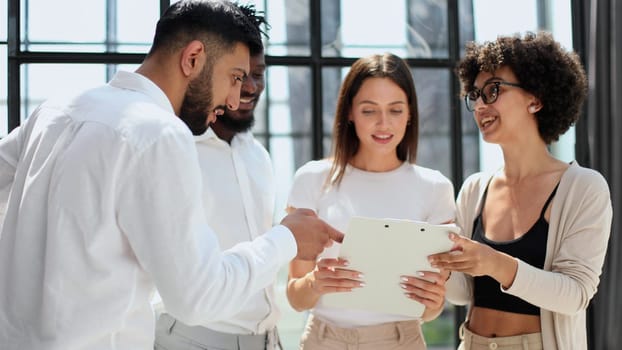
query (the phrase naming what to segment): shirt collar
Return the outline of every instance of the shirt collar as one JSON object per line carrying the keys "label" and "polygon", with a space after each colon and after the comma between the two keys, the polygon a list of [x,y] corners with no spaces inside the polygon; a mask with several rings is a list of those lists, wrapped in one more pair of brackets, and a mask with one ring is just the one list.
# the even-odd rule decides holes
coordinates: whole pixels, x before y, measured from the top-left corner
{"label": "shirt collar", "polygon": [[137,73],[125,71],[118,71],[109,83],[111,86],[143,93],[153,99],[159,106],[168,111],[175,114],[173,107],[170,101],[163,91],[152,81],[143,75]]}
{"label": "shirt collar", "polygon": [[[194,137],[195,142],[210,142],[219,141],[224,143],[224,141],[219,138],[215,133],[212,128],[208,128],[203,134],[195,136]],[[239,143],[244,144],[250,142],[252,142],[253,138],[252,132],[246,131],[246,132],[237,133],[233,137],[231,144],[232,146]]]}

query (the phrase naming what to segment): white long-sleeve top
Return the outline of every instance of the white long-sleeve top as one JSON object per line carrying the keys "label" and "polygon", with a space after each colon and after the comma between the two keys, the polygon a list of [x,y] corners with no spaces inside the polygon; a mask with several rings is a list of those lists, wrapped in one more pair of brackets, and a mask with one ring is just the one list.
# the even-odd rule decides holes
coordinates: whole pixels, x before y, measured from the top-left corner
{"label": "white long-sleeve top", "polygon": [[10,189],[0,241],[0,343],[5,350],[149,349],[153,348],[154,318],[149,297],[156,286],[170,314],[188,324],[198,324],[235,315],[251,296],[272,283],[279,268],[296,255],[296,245],[290,230],[278,225],[265,235],[221,253],[217,238],[206,223],[201,197],[202,182],[193,138],[186,126],[175,116],[168,98],[154,83],[139,74],[119,72],[109,84],[84,93],[67,104],[44,103],[18,128],[0,142],[0,193]]}

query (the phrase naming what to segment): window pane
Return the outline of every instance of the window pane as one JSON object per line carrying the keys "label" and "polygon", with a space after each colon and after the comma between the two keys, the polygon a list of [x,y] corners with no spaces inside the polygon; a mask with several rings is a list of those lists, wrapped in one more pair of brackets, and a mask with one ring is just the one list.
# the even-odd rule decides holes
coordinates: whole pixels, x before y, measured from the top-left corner
{"label": "window pane", "polygon": [[459,17],[458,15],[459,27],[458,29],[459,33],[459,37],[460,57],[464,57],[465,53],[464,51],[466,46],[466,43],[474,40],[473,8],[471,1],[458,1],[458,9]]}
{"label": "window pane", "polygon": [[4,72],[6,73],[0,74],[0,138],[6,136],[8,132],[7,122],[8,120],[8,115],[7,98],[8,94],[7,89],[7,45],[0,45],[0,71]]}
{"label": "window pane", "polygon": [[[470,175],[480,170],[479,157],[479,132],[473,120],[473,114],[467,110],[461,97],[458,102],[461,113],[462,141],[461,147],[462,151],[463,167],[462,176],[464,180]],[[464,58],[466,43],[474,40],[473,7],[472,3],[468,1],[458,1],[459,20],[460,24],[459,29],[459,45],[461,50],[460,56]],[[461,183],[453,183],[457,190],[461,187]]]}
{"label": "window pane", "polygon": [[273,66],[267,69],[266,74],[267,81],[266,86],[266,91],[262,99],[269,98],[266,102],[269,119],[269,125],[266,124],[263,116],[266,111],[265,107],[258,111],[258,119],[255,129],[258,133],[267,131],[271,134],[297,134],[310,135],[312,126],[311,103],[311,72],[309,68],[305,67],[295,67]]}
{"label": "window pane", "polygon": [[408,15],[407,32],[407,57],[420,58],[449,58],[448,37],[448,17],[447,0],[407,0]]}
{"label": "window pane", "polygon": [[[8,10],[7,0],[0,0],[0,18],[6,19],[7,20],[3,23],[7,23],[8,19],[7,9]],[[7,40],[7,35],[6,31],[7,27],[7,24],[3,24],[2,30],[0,30],[0,42],[6,42]],[[5,56],[7,55],[2,55]]]}
{"label": "window pane", "polygon": [[275,217],[275,222],[279,222],[285,215],[286,202],[288,197],[295,171],[304,164],[312,159],[311,154],[312,145],[310,137],[274,136],[270,138],[270,154],[272,159],[275,172],[275,178],[277,185]]}
{"label": "window pane", "polygon": [[[21,49],[25,51],[97,52],[147,52],[153,37],[155,25],[159,16],[159,0],[114,1],[100,0],[85,1],[81,0],[21,0],[22,16],[22,42]],[[106,13],[113,13],[116,18],[109,18]]]}
{"label": "window pane", "polygon": [[150,48],[155,31],[156,24],[159,17],[159,0],[133,0],[131,1],[117,1],[117,28],[116,39],[110,38],[111,41],[119,43],[117,47],[110,47],[107,51],[120,52],[133,52],[146,53]]}
{"label": "window pane", "polygon": [[[328,136],[332,135],[336,106],[339,90],[344,79],[351,67],[329,67],[322,69],[322,82],[323,104],[323,109],[322,122],[324,135]],[[324,147],[324,154],[329,154],[330,148]]]}
{"label": "window pane", "polygon": [[[309,0],[268,0],[265,12],[266,17],[271,27],[269,31],[269,39],[266,46],[266,51],[269,55],[278,56],[288,55],[297,56],[310,56],[310,31]],[[254,0],[255,4],[261,2],[260,0]],[[257,6],[258,10],[264,7]]]}
{"label": "window pane", "polygon": [[417,163],[423,166],[438,170],[451,179],[451,145],[450,122],[450,91],[449,87],[451,70],[447,69],[438,69],[416,68],[413,73],[417,93],[420,123]]}
{"label": "window pane", "polygon": [[106,82],[106,66],[98,64],[27,64],[21,66],[22,98],[23,99],[21,121],[30,115],[35,108],[44,101],[51,98],[59,98],[64,99],[69,98],[86,89],[98,86]]}
{"label": "window pane", "polygon": [[331,153],[332,149],[332,131],[329,135],[325,135],[323,138],[323,148],[324,152],[323,153],[323,157],[329,157]]}
{"label": "window pane", "polygon": [[357,0],[343,0],[339,2],[331,0],[323,0],[322,30],[323,38],[323,56],[361,57],[374,53],[389,51],[404,58],[408,57],[425,58],[430,57],[439,58],[448,58],[448,38],[447,5],[446,0],[391,0],[382,2],[382,11],[378,11],[376,4],[362,3]]}
{"label": "window pane", "polygon": [[[266,81],[267,81],[264,92],[263,92],[255,109],[255,122],[252,129],[254,136],[260,139],[260,141],[267,147],[267,142],[262,139],[269,135],[267,135],[267,126],[268,122],[267,118],[268,114],[267,112],[268,108],[269,88],[270,84],[269,79],[270,76],[266,70],[265,77]],[[282,105],[283,101],[280,102]],[[269,66],[268,70],[271,68]],[[257,136],[261,135],[261,137]]]}
{"label": "window pane", "polygon": [[[53,1],[43,0],[22,0],[22,39],[22,50],[53,50],[53,48],[43,47],[37,47],[38,43],[60,42],[75,43],[85,43],[100,44],[104,42],[106,35],[105,27],[106,11],[104,0],[83,1],[79,0],[57,0]],[[90,49],[83,46],[75,51],[87,51],[102,50],[101,45],[96,45]],[[69,46],[64,46],[62,50],[71,50]]]}
{"label": "window pane", "polygon": [[[512,1],[486,0],[473,0],[473,14],[475,33],[475,40],[479,42],[494,40],[500,35],[512,35],[515,33],[521,33],[527,30],[537,30],[537,0]],[[499,13],[504,13],[513,14],[510,16],[500,16]]]}
{"label": "window pane", "polygon": [[[467,122],[472,126],[473,130],[467,133],[463,133],[462,138],[462,146],[463,168],[463,178],[466,179],[470,175],[480,171],[480,161],[479,152],[480,148],[479,133],[472,119]],[[453,184],[458,188],[462,184]],[[467,116],[467,111],[462,113]],[[473,116],[469,111],[468,116]]]}

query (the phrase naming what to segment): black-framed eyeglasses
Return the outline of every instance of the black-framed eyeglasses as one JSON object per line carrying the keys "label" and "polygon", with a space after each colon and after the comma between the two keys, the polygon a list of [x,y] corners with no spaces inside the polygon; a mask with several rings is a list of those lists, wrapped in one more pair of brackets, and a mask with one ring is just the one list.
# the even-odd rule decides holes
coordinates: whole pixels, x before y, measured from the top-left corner
{"label": "black-framed eyeglasses", "polygon": [[466,93],[464,98],[467,109],[472,113],[475,109],[475,104],[477,99],[481,97],[484,104],[490,104],[494,103],[497,99],[500,91],[499,86],[503,85],[515,87],[522,88],[519,84],[501,81],[492,81],[484,84],[484,86],[480,89],[474,89]]}

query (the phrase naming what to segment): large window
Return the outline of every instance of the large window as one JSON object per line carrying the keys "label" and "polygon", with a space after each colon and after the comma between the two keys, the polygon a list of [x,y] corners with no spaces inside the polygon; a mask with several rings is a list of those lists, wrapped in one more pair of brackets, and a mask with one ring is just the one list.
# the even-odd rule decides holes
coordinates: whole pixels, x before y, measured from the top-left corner
{"label": "large window", "polygon": [[[429,0],[396,0],[383,2],[383,8],[380,12],[374,1],[336,0],[277,0],[257,3],[259,8],[263,5],[272,28],[267,43],[268,62],[267,95],[260,112],[264,121],[256,126],[255,133],[270,151],[276,170],[278,186],[276,220],[281,219],[294,171],[307,161],[327,156],[331,149],[331,134],[338,89],[350,66],[358,57],[375,53],[392,52],[406,59],[411,67],[417,89],[421,124],[418,163],[438,170],[460,184],[464,173],[478,170],[478,158],[470,155],[466,165],[462,158],[462,139],[470,139],[471,144],[477,145],[477,132],[472,122],[463,126],[461,102],[456,98],[458,92],[458,85],[452,70],[459,57],[461,42],[473,39],[471,5],[465,1]],[[297,313],[288,306],[285,295],[286,269],[279,278],[277,294],[283,313],[279,328],[286,349],[295,349],[308,313]],[[456,332],[454,308],[448,305],[446,312],[435,321],[425,325],[426,338],[431,348],[453,347]]]}
{"label": "large window", "polygon": [[[338,88],[349,66],[360,56],[390,51],[406,59],[411,68],[417,89],[421,124],[418,161],[421,165],[437,169],[454,181],[457,191],[465,176],[483,168],[498,166],[499,158],[496,149],[482,144],[474,123],[458,97],[459,87],[453,69],[467,41],[491,39],[498,35],[542,28],[553,31],[556,38],[571,48],[570,0],[383,0],[248,0],[266,13],[271,29],[266,43],[267,85],[258,112],[254,133],[270,152],[273,159],[278,187],[275,222],[281,218],[294,171],[307,161],[328,155],[331,147],[331,131]],[[0,18],[7,18],[8,32],[0,31],[0,69],[8,74],[0,74],[0,138],[22,122],[41,101],[54,96],[67,97],[83,89],[104,83],[119,69],[135,69],[149,48],[158,16],[169,4],[169,0],[0,0]],[[436,320],[423,326],[430,349],[455,349],[457,326],[464,317],[464,310],[447,305],[445,312]],[[283,314],[279,327],[286,349],[295,349],[307,315],[293,311],[287,304],[284,291],[286,274],[284,269],[279,277],[277,293]],[[569,133],[553,150],[567,158],[572,157],[573,135]]]}

